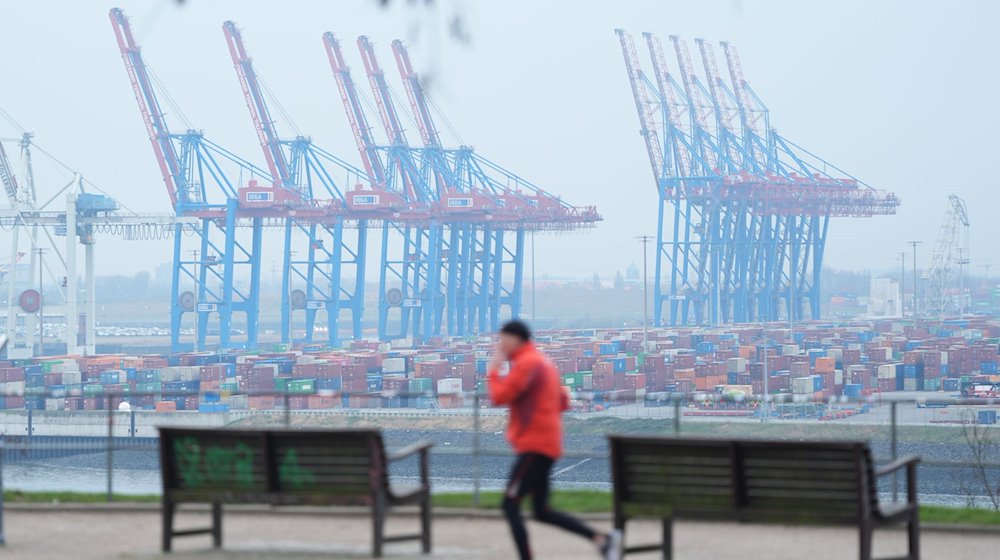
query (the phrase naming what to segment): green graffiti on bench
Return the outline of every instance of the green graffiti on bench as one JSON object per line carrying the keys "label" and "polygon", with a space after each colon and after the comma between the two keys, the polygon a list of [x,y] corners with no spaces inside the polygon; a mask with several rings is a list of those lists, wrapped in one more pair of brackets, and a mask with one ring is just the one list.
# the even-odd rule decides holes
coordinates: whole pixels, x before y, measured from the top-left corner
{"label": "green graffiti on bench", "polygon": [[245,442],[236,442],[231,446],[211,445],[202,445],[194,436],[184,436],[174,439],[173,448],[177,472],[186,487],[191,488],[218,486],[237,487],[254,487],[253,451]]}
{"label": "green graffiti on bench", "polygon": [[295,449],[287,449],[278,468],[278,475],[281,486],[296,489],[315,485],[317,481],[313,472],[301,466],[299,462],[298,451]]}

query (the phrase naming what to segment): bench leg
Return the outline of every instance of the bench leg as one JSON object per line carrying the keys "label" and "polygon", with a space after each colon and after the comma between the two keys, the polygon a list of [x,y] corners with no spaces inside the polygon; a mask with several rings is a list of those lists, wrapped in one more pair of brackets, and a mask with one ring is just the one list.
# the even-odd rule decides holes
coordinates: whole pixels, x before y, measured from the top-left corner
{"label": "bench leg", "polygon": [[859,560],[871,560],[872,556],[872,525],[863,522],[859,529]]}
{"label": "bench leg", "polygon": [[672,560],[672,519],[668,518],[662,520],[663,556],[663,560]]}
{"label": "bench leg", "polygon": [[163,500],[161,505],[162,519],[162,537],[161,546],[162,552],[166,553],[171,551],[171,547],[173,534],[173,520],[176,506],[171,501]]}
{"label": "bench leg", "polygon": [[426,490],[423,495],[420,506],[421,526],[421,538],[422,552],[425,554],[430,554],[432,545],[431,536],[431,496],[429,490]]}
{"label": "bench leg", "polygon": [[212,535],[213,547],[217,549],[222,547],[222,502],[214,502],[212,505]]}
{"label": "bench leg", "polygon": [[372,514],[373,526],[373,536],[372,557],[381,559],[383,551],[385,513],[386,509],[384,496],[380,494],[374,497],[373,502],[373,510]]}
{"label": "bench leg", "polygon": [[908,560],[920,560],[919,529],[919,514],[915,511],[907,527],[908,537]]}

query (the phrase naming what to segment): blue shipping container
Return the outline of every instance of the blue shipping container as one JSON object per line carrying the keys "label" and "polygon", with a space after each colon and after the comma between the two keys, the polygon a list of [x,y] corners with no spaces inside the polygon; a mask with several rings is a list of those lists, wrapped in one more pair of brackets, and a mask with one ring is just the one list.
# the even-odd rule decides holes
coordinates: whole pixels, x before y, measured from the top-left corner
{"label": "blue shipping container", "polygon": [[321,378],[316,380],[316,387],[317,391],[340,391],[342,388],[342,377],[335,377],[333,378]]}
{"label": "blue shipping container", "polygon": [[997,410],[982,410],[978,412],[978,424],[993,425],[997,423]]}

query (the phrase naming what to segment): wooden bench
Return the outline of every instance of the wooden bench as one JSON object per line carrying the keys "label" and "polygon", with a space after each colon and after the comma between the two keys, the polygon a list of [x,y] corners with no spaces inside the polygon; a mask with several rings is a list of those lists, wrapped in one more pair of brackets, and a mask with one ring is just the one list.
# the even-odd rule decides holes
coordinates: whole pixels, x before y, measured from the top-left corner
{"label": "wooden bench", "polygon": [[[386,453],[380,431],[342,430],[252,430],[160,428],[160,454],[163,486],[162,509],[162,550],[169,553],[173,537],[210,533],[215,549],[222,546],[222,504],[321,505],[366,505],[371,507],[373,522],[372,555],[380,558],[384,543],[407,540],[420,540],[424,554],[431,552],[431,513],[428,456],[431,442],[420,442],[391,453]],[[384,525],[388,509],[394,505],[419,505],[421,528],[420,534],[385,536]],[[175,530],[173,518],[180,503],[207,503],[211,505],[212,526],[204,529]],[[419,455],[420,484],[405,487],[389,484],[388,463],[413,455]]]}
{"label": "wooden bench", "polygon": [[[624,532],[627,520],[639,518],[662,520],[663,543],[626,547],[625,554],[662,550],[664,559],[671,559],[672,523],[674,519],[705,520],[728,520],[749,523],[836,525],[853,526],[859,528],[860,560],[871,560],[872,531],[877,527],[906,523],[908,534],[908,560],[919,560],[918,511],[916,477],[917,456],[904,457],[880,468],[874,466],[868,444],[860,442],[802,442],[609,436],[614,494],[614,525]],[[880,504],[877,493],[877,478],[905,468],[907,476],[907,501],[896,504]]]}

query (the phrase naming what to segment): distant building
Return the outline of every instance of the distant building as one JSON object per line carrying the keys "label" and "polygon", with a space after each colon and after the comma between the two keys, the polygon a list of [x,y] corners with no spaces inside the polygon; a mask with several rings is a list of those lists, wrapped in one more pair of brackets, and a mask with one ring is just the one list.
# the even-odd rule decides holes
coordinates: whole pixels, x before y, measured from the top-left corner
{"label": "distant building", "polygon": [[630,283],[636,283],[641,281],[641,272],[638,266],[634,263],[629,265],[626,271],[625,280]]}
{"label": "distant building", "polygon": [[896,280],[889,278],[871,278],[870,285],[867,314],[873,317],[902,317],[902,301],[899,284]]}

